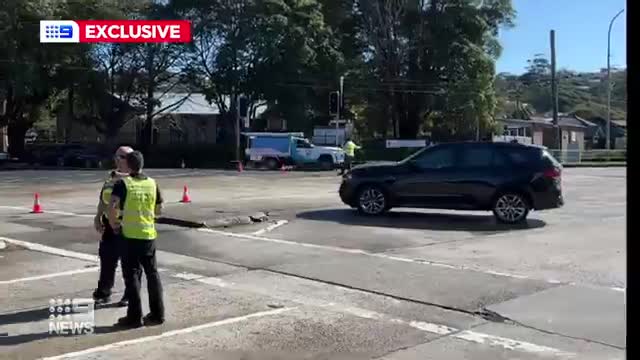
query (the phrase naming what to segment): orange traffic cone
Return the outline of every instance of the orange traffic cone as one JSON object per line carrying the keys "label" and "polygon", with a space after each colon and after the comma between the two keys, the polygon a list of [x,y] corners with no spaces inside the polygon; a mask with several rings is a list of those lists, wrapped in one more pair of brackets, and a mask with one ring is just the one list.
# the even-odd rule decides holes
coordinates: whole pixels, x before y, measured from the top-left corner
{"label": "orange traffic cone", "polygon": [[191,203],[191,200],[188,191],[188,187],[185,185],[183,189],[183,194],[182,198],[181,203]]}
{"label": "orange traffic cone", "polygon": [[34,196],[34,201],[33,208],[31,213],[38,214],[43,212],[42,206],[40,204],[40,197],[39,193],[35,193]]}
{"label": "orange traffic cone", "polygon": [[240,161],[238,162],[238,166],[237,168],[238,172],[242,173],[243,171],[243,166],[242,161]]}

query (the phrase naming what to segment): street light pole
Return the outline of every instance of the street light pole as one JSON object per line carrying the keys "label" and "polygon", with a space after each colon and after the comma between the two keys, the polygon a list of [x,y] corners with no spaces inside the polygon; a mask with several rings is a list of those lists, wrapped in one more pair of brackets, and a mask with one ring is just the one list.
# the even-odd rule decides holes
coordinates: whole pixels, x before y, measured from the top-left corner
{"label": "street light pole", "polygon": [[611,137],[611,67],[610,63],[611,53],[611,33],[613,25],[615,21],[624,11],[624,9],[622,9],[614,16],[610,23],[608,33],[608,39],[607,62],[607,116],[606,147],[607,151],[611,149],[611,145],[610,141]]}

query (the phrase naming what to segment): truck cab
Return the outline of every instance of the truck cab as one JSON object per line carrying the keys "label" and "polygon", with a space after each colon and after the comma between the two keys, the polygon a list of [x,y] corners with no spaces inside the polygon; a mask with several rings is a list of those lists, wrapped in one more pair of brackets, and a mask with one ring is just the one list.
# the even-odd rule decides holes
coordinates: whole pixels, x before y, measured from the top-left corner
{"label": "truck cab", "polygon": [[283,165],[293,165],[301,167],[319,167],[323,169],[332,169],[341,167],[344,162],[344,154],[343,149],[332,147],[317,146],[313,144],[305,137],[303,133],[243,133],[248,139],[245,154],[247,160],[259,166],[263,166],[273,170]]}

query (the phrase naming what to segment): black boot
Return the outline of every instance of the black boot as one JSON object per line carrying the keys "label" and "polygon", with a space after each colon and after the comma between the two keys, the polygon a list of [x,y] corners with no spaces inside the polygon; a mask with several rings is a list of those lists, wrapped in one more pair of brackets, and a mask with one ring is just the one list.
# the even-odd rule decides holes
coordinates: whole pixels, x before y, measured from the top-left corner
{"label": "black boot", "polygon": [[110,302],[110,295],[103,295],[105,294],[97,289],[93,292],[92,297],[96,306],[99,306],[107,304]]}
{"label": "black boot", "polygon": [[149,313],[143,318],[143,322],[145,326],[154,326],[163,324],[165,320],[162,318],[152,315],[154,314]]}
{"label": "black boot", "polygon": [[142,320],[140,319],[136,319],[138,320],[131,319],[125,316],[126,317],[119,318],[116,324],[115,325],[119,327],[125,328],[129,328],[133,329],[134,328],[138,328],[143,326]]}

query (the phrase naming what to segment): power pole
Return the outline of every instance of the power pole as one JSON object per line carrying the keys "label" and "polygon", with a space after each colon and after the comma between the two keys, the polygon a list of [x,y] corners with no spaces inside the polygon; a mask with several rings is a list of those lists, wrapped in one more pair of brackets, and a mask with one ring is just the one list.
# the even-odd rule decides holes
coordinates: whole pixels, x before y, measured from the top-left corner
{"label": "power pole", "polygon": [[[344,76],[340,76],[340,87],[338,95],[338,105],[336,115],[336,146],[338,147],[340,146],[339,137],[339,123],[340,119],[341,109],[343,105],[343,100],[344,80]],[[345,136],[346,134],[346,125],[345,127]],[[342,139],[345,140],[347,139]]]}
{"label": "power pole", "polygon": [[611,137],[611,92],[612,88],[611,79],[611,67],[610,63],[611,53],[611,33],[613,25],[615,21],[624,11],[623,9],[617,13],[611,21],[609,26],[608,35],[607,63],[607,117],[606,140],[606,149],[609,150],[611,149],[611,145],[610,141]]}
{"label": "power pole", "polygon": [[562,133],[561,129],[559,125],[558,112],[558,85],[556,77],[556,60],[555,37],[555,30],[550,30],[551,56],[551,71],[552,93],[553,115],[553,124],[557,131],[556,135],[557,139],[557,146],[558,150],[562,150]]}

